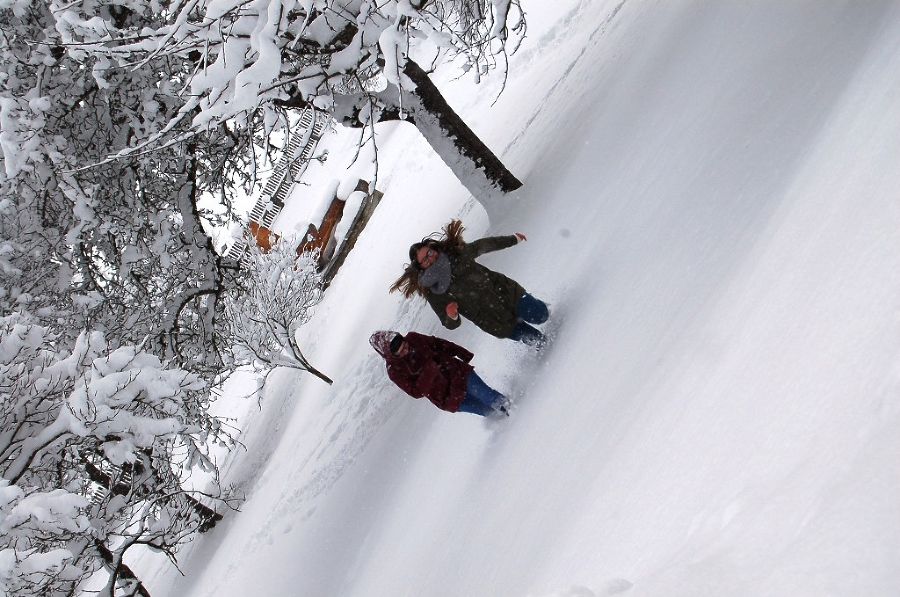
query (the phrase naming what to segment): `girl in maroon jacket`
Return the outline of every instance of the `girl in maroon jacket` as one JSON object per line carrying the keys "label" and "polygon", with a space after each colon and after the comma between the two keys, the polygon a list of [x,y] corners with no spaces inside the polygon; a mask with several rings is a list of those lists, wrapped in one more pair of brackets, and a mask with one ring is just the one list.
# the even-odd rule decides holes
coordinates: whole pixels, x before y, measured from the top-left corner
{"label": "girl in maroon jacket", "polygon": [[409,395],[415,398],[426,397],[440,409],[450,412],[467,412],[485,416],[496,413],[507,414],[505,397],[485,384],[470,365],[473,353],[447,340],[411,332],[405,336],[393,331],[378,331],[370,336],[370,344],[385,359],[389,378]]}

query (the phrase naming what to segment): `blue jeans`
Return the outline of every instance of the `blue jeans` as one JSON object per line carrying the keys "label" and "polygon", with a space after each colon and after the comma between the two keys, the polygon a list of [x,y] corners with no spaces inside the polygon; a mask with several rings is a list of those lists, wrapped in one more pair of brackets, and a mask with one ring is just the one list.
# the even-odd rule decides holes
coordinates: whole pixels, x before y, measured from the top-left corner
{"label": "blue jeans", "polygon": [[464,412],[476,414],[482,416],[486,416],[496,412],[495,405],[499,408],[505,398],[503,395],[490,387],[472,370],[467,379],[466,397],[460,405],[459,412]]}
{"label": "blue jeans", "polygon": [[528,323],[539,324],[546,322],[549,317],[549,310],[546,304],[542,301],[527,293],[519,299],[517,306],[517,315],[519,319],[518,323],[509,337],[513,340],[522,342],[528,345],[535,346],[541,345],[545,340],[545,336],[538,330]]}

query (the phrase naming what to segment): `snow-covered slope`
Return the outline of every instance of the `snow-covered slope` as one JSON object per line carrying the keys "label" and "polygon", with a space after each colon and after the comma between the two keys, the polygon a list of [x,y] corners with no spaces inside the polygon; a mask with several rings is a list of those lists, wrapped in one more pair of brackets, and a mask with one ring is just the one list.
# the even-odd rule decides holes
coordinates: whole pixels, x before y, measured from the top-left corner
{"label": "snow-covered slope", "polygon": [[[183,579],[160,567],[146,578],[155,595],[440,596],[749,596],[894,595],[900,593],[900,266],[900,7],[895,1],[712,2],[564,1],[549,5],[527,2],[532,27],[524,48],[513,58],[505,93],[492,105],[499,81],[474,90],[464,81],[446,86],[454,104],[525,182],[525,187],[484,214],[412,130],[393,128],[379,153],[385,198],[309,328],[310,357],[337,382],[330,389],[311,377],[277,376],[259,412],[243,417],[248,454],[238,454],[228,472],[250,495],[245,505],[185,554]],[[471,237],[524,231],[530,241],[481,259],[551,302],[554,343],[540,356],[467,326],[453,332],[439,331],[432,313],[385,291],[404,263],[408,244],[461,213]],[[380,327],[439,333],[472,349],[482,378],[518,399],[513,418],[497,423],[440,411],[393,388],[365,338]]]}

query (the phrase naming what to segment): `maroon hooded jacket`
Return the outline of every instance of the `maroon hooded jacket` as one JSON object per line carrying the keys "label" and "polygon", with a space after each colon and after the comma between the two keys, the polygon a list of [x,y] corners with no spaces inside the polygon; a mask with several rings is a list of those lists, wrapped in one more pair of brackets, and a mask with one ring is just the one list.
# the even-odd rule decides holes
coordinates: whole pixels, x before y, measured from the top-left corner
{"label": "maroon hooded jacket", "polygon": [[467,379],[473,368],[469,363],[473,356],[471,352],[449,341],[440,338],[409,332],[404,336],[409,348],[408,353],[402,357],[391,354],[390,343],[396,332],[383,331],[372,334],[370,342],[377,352],[385,359],[389,378],[398,386],[414,398],[426,397],[440,409],[451,412],[456,412],[466,396]]}

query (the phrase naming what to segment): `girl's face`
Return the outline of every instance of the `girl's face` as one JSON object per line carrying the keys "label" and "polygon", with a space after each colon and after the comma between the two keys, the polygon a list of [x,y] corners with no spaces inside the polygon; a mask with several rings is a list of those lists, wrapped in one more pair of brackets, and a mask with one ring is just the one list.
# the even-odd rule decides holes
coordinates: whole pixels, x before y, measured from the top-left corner
{"label": "girl's face", "polygon": [[405,339],[398,348],[393,354],[398,357],[405,357],[409,352],[409,346]]}
{"label": "girl's face", "polygon": [[438,252],[434,249],[426,245],[424,245],[417,250],[416,259],[421,269],[426,269],[433,265],[438,256]]}

